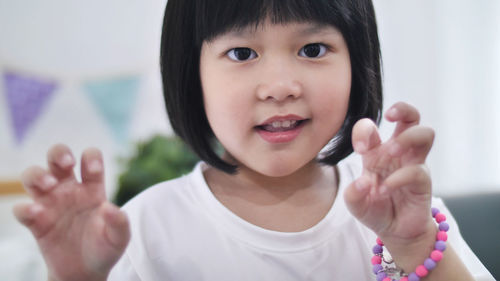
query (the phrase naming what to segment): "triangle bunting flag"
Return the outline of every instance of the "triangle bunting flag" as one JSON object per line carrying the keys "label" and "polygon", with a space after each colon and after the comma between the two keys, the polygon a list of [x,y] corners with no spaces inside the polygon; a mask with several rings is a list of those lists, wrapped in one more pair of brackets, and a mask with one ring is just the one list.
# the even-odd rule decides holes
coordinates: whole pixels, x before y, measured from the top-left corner
{"label": "triangle bunting flag", "polygon": [[133,106],[135,102],[140,80],[138,76],[129,76],[125,77],[95,81],[91,81],[84,84],[84,88],[89,97],[99,112],[111,129],[114,139],[119,143],[123,143],[127,140],[129,124],[132,118]]}
{"label": "triangle bunting flag", "polygon": [[17,143],[21,144],[25,138],[26,134],[30,128],[36,121],[42,113],[57,87],[56,81],[47,81],[41,78],[30,77],[12,72],[7,72],[3,74],[7,104],[11,114],[11,119],[15,137]]}

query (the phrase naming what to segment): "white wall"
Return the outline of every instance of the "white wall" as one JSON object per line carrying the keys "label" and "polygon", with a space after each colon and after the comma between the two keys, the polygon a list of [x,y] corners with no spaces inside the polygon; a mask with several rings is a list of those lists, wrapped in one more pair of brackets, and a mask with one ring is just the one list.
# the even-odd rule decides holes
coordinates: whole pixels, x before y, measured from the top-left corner
{"label": "white wall", "polygon": [[[164,112],[157,64],[159,40],[164,0],[97,1],[76,1],[48,0],[42,1],[14,0],[0,0],[0,70],[13,69],[33,74],[56,78],[62,85],[52,99],[46,112],[30,131],[23,145],[16,145],[12,133],[2,85],[0,91],[0,178],[15,178],[30,164],[43,164],[47,148],[55,142],[66,142],[79,154],[86,146],[96,146],[104,150],[108,177],[108,189],[114,189],[116,173],[121,169],[116,164],[116,157],[126,155],[131,147],[117,145],[102,121],[95,115],[95,110],[83,94],[79,84],[82,80],[124,74],[140,74],[143,80],[140,96],[133,115],[130,140],[142,139],[156,132],[170,132]],[[416,105],[422,113],[422,122],[435,128],[437,133],[436,142],[429,159],[437,193],[459,193],[468,191],[471,186],[481,190],[500,189],[500,115],[496,109],[500,104],[500,34],[500,2],[494,0],[474,1],[443,0],[439,1],[417,1],[375,0],[383,52],[386,108],[395,101],[404,100]],[[390,126],[382,125],[385,133],[389,132]]]}
{"label": "white wall", "polygon": [[[421,111],[423,124],[433,127],[436,132],[435,144],[430,154],[428,164],[431,170],[436,194],[454,194],[474,192],[500,191],[500,90],[500,16],[500,2],[495,0],[471,1],[460,0],[420,1],[375,0],[384,63],[385,89],[385,109],[399,99],[412,103]],[[393,127],[383,124],[382,128],[387,135]]]}
{"label": "white wall", "polygon": [[[44,112],[28,132],[23,144],[17,144],[10,124],[11,120],[5,97],[3,79],[0,79],[0,179],[17,178],[26,167],[34,164],[45,165],[45,155],[48,148],[58,142],[68,143],[78,157],[86,147],[95,146],[103,150],[106,165],[107,185],[109,196],[115,188],[116,176],[122,169],[117,164],[117,157],[129,155],[131,143],[157,133],[170,133],[162,98],[158,64],[161,25],[165,0],[152,0],[104,1],[100,0],[78,1],[47,0],[43,1],[14,0],[0,0],[0,72],[14,70],[20,73],[53,79],[60,83]],[[123,144],[115,141],[107,125],[96,112],[95,108],[82,89],[82,83],[89,80],[118,77],[124,75],[139,75],[141,80],[137,102],[131,114],[130,139]]]}

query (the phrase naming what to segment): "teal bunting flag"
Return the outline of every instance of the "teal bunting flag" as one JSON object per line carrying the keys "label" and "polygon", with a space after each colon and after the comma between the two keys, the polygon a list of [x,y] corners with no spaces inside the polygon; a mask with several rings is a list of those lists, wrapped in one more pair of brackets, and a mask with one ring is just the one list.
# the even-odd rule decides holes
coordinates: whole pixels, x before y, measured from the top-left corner
{"label": "teal bunting flag", "polygon": [[134,104],[136,100],[140,80],[138,76],[128,76],[114,79],[110,79],[86,82],[83,86],[89,97],[105,121],[109,126],[116,142],[120,143],[124,143],[128,138],[129,125],[132,118]]}

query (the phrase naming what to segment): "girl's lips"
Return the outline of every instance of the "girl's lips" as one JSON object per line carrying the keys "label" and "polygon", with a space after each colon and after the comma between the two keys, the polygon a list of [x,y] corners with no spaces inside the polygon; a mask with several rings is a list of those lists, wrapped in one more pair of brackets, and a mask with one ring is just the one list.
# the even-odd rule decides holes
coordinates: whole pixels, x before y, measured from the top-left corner
{"label": "girl's lips", "polygon": [[[265,130],[264,131],[263,126],[257,126],[256,129],[259,135],[266,141],[273,144],[292,142],[300,133],[306,122],[306,120],[302,121],[296,126],[290,129],[279,131],[271,131]],[[288,120],[290,119],[285,119]]]}

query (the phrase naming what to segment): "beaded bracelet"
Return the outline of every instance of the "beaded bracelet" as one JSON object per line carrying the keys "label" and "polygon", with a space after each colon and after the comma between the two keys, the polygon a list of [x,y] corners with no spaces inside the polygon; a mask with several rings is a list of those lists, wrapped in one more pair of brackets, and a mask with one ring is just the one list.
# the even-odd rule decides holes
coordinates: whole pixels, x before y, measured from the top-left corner
{"label": "beaded bracelet", "polygon": [[371,260],[373,267],[373,271],[376,276],[376,281],[397,281],[391,277],[400,277],[399,281],[420,281],[420,278],[427,276],[429,272],[436,267],[437,263],[442,259],[444,250],[446,249],[447,233],[449,226],[446,222],[446,216],[436,208],[432,208],[432,215],[439,226],[439,231],[436,236],[436,240],[434,248],[429,257],[410,274],[406,274],[400,269],[396,267],[382,266],[382,261],[386,264],[391,264],[395,261],[392,260],[386,261],[383,255],[383,248],[384,244],[378,237],[376,240],[376,244],[373,248],[374,255]]}

